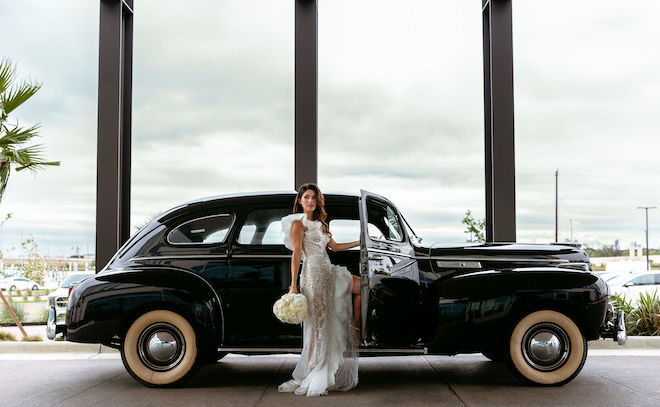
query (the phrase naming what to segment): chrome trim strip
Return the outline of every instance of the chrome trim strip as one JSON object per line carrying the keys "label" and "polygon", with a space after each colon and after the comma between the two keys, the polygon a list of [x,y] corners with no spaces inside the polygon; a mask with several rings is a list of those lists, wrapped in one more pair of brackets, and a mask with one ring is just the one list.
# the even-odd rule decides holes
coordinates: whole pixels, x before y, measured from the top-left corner
{"label": "chrome trim strip", "polygon": [[[303,348],[271,348],[265,347],[261,348],[253,347],[219,347],[216,351],[223,352],[243,352],[247,353],[252,352],[285,353],[300,353]],[[407,348],[402,349],[392,348],[384,349],[386,348],[358,348],[359,353],[363,354],[380,353],[391,353],[414,354],[428,354],[428,349],[426,348],[413,349]]]}
{"label": "chrome trim strip", "polygon": [[416,259],[416,256],[412,256],[407,254],[401,253],[379,249],[371,248],[367,248],[367,251],[370,252],[379,253],[383,254],[396,256],[405,257],[413,259]]}
{"label": "chrome trim strip", "polygon": [[[232,213],[221,213],[199,217],[179,224],[171,229],[166,236],[166,242],[173,246],[203,246],[217,245],[225,243],[236,221],[236,215]],[[195,221],[206,219],[214,217],[226,217],[231,215],[232,219],[231,223],[227,229],[227,232],[222,241],[218,242],[204,243],[197,242],[187,243],[173,243],[170,239],[170,235],[176,230],[182,226]]]}
{"label": "chrome trim strip", "polygon": [[282,258],[291,259],[292,255],[272,254],[235,254],[230,257],[235,258]]}
{"label": "chrome trim strip", "polygon": [[569,263],[569,260],[563,259],[555,259],[521,258],[502,257],[492,256],[431,256],[427,259],[434,260],[461,261],[488,261],[511,262],[521,262],[554,263]]}
{"label": "chrome trim strip", "polygon": [[467,269],[481,268],[481,263],[477,261],[441,261],[436,261],[436,265],[441,268],[460,269],[462,268]]}
{"label": "chrome trim strip", "polygon": [[148,256],[134,257],[128,260],[131,261],[136,261],[157,260],[161,260],[184,259],[192,259],[205,258],[220,259],[229,257],[227,254],[200,254],[198,255],[184,255],[162,256]]}

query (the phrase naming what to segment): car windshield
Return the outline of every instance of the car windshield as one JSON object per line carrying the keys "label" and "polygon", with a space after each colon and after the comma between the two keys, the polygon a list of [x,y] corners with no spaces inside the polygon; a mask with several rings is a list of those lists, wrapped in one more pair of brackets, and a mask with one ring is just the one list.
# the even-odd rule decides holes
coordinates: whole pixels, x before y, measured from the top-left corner
{"label": "car windshield", "polygon": [[82,280],[93,275],[94,274],[71,274],[62,282],[61,287],[64,288],[70,288],[71,284]]}

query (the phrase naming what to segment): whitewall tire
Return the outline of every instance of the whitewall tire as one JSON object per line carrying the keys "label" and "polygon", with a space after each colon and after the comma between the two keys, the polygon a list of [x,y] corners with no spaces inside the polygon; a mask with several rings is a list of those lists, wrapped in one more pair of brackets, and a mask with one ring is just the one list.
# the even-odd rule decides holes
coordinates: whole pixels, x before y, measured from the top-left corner
{"label": "whitewall tire", "polygon": [[509,366],[516,375],[524,382],[532,384],[549,386],[565,384],[577,376],[586,361],[587,353],[587,343],[582,333],[573,320],[564,314],[551,310],[540,310],[525,316],[513,329],[509,343]]}
{"label": "whitewall tire", "polygon": [[183,316],[168,310],[155,310],[146,313],[137,318],[129,328],[124,338],[121,349],[122,360],[129,373],[137,380],[143,384],[153,387],[170,386],[180,383],[194,374],[199,366],[198,360],[197,335],[190,323]]}

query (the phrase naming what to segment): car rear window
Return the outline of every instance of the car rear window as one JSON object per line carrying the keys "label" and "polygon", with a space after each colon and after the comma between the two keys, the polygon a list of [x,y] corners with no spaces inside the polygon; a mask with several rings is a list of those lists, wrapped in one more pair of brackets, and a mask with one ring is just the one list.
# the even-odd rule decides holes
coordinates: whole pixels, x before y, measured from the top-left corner
{"label": "car rear window", "polygon": [[168,242],[174,245],[189,245],[212,244],[222,243],[226,238],[234,219],[233,214],[219,214],[217,215],[205,216],[188,221],[176,227],[169,233],[167,238]]}

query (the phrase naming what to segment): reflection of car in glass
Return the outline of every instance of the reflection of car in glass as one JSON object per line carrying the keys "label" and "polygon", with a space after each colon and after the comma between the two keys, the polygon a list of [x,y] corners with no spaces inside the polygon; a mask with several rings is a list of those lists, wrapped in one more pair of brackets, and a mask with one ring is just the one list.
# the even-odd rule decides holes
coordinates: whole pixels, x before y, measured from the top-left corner
{"label": "reflection of car in glass", "polygon": [[0,289],[4,291],[9,290],[9,291],[22,290],[29,290],[35,291],[39,289],[39,285],[35,282],[31,280],[24,277],[15,276],[13,277],[8,277],[0,281]]}
{"label": "reflection of car in glass", "polygon": [[47,336],[49,339],[53,339],[65,330],[65,317],[68,299],[71,290],[75,284],[86,278],[94,275],[94,273],[69,273],[60,286],[53,292],[49,294],[48,298],[49,316],[46,327]]}
{"label": "reflection of car in glass", "polygon": [[[580,371],[587,357],[587,341],[604,337],[626,341],[622,314],[613,317],[607,285],[589,271],[589,259],[583,250],[569,246],[505,243],[445,246],[423,244],[391,201],[363,190],[360,196],[325,194],[328,222],[335,241],[361,240],[360,248],[328,254],[333,263],[345,266],[361,279],[362,355],[454,354],[480,352],[494,360],[506,361],[514,374],[526,382],[545,385],[560,385],[573,379]],[[280,220],[290,212],[296,193],[238,195],[201,199],[174,208],[147,224],[120,249],[100,273],[79,283],[71,293],[66,320],[66,338],[75,342],[101,343],[120,349],[125,367],[136,380],[150,386],[172,385],[190,377],[203,361],[215,361],[229,352],[247,354],[297,352],[302,346],[302,327],[280,323],[272,313],[272,305],[289,287],[291,252],[284,248]]]}
{"label": "reflection of car in glass", "polygon": [[647,272],[637,273],[619,276],[607,282],[613,293],[625,298],[627,300],[631,300],[633,304],[639,300],[640,294],[647,293],[651,295],[660,295],[660,272],[656,271],[651,271]]}

